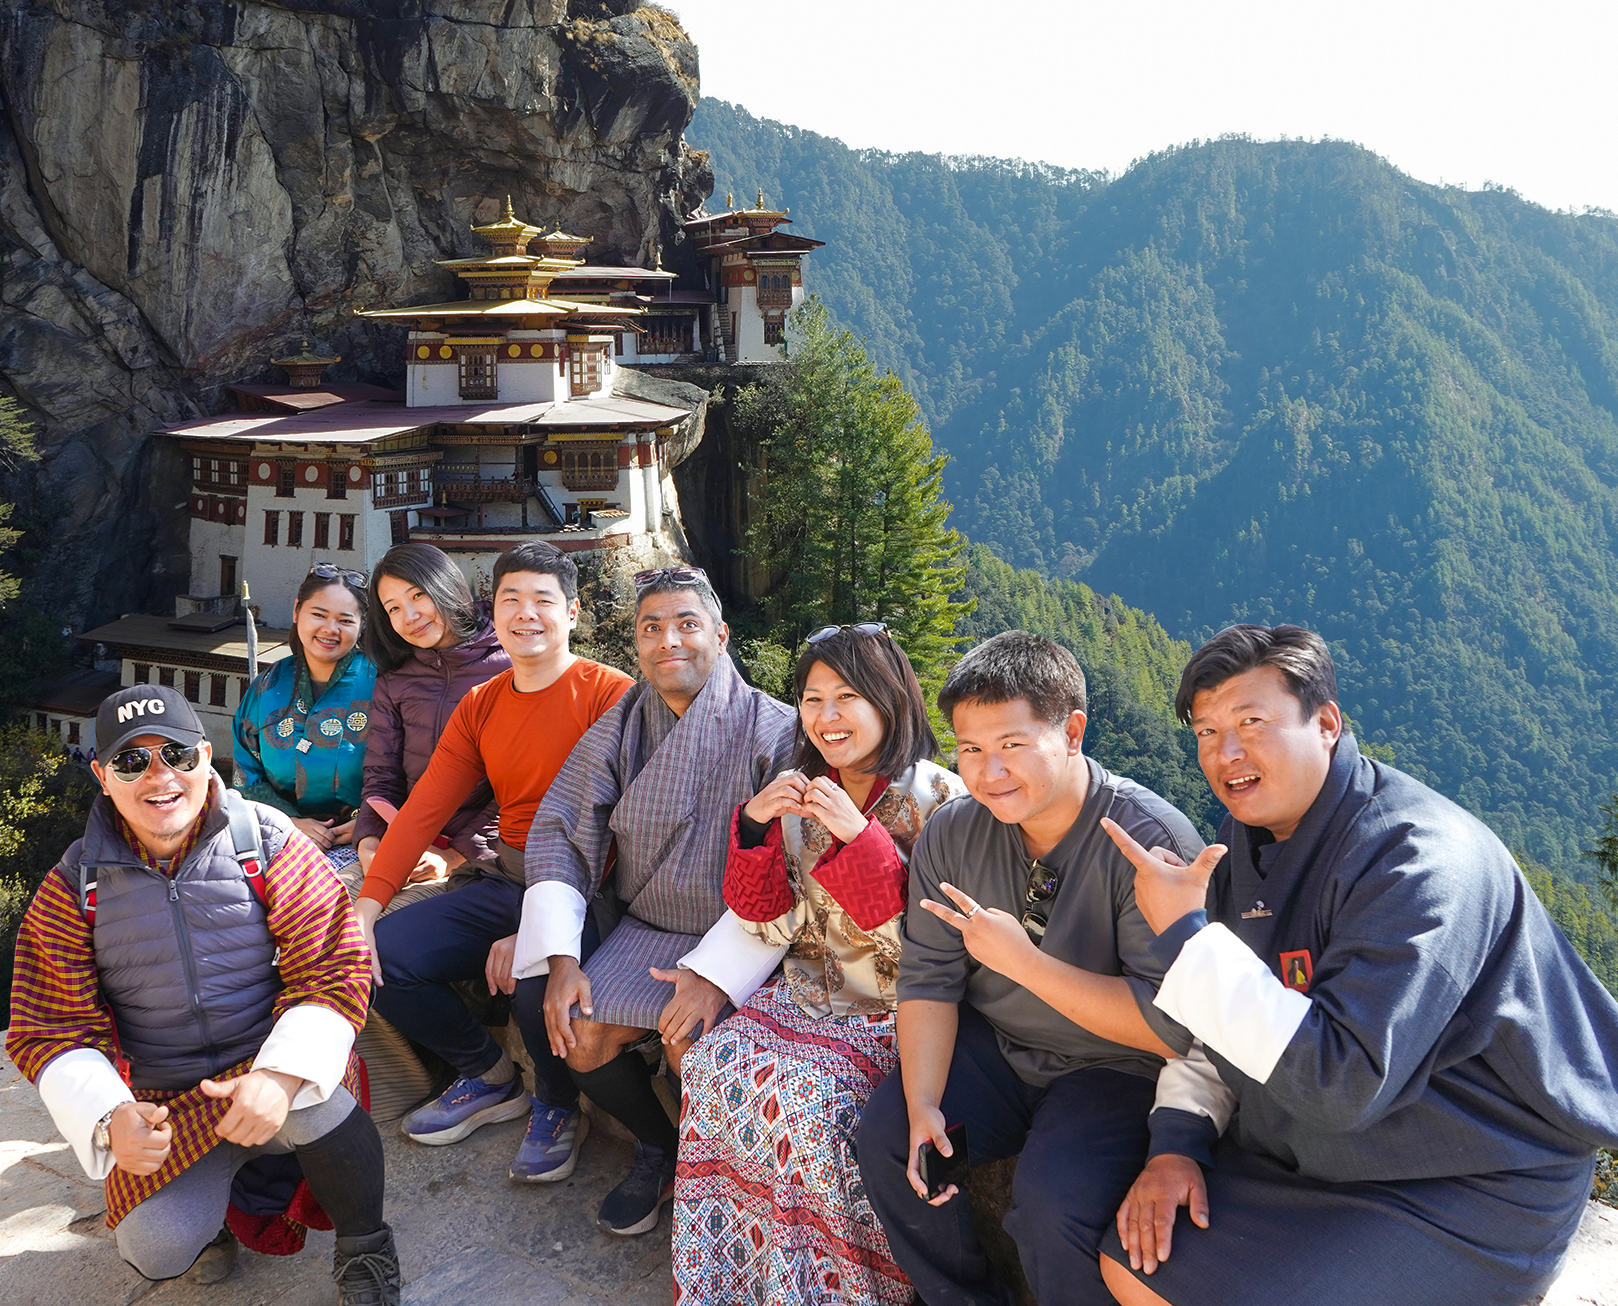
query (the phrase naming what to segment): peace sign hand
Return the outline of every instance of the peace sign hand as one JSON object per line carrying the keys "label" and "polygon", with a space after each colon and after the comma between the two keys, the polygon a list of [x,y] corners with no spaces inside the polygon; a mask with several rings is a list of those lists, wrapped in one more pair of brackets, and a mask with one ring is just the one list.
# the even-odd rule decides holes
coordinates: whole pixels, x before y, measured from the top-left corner
{"label": "peace sign hand", "polygon": [[919,905],[960,932],[970,956],[989,968],[1017,982],[1021,968],[1039,953],[1018,918],[998,908],[985,908],[949,883],[940,883],[939,888],[960,910],[956,911],[943,904],[923,898]]}
{"label": "peace sign hand", "polygon": [[1208,884],[1214,869],[1229,849],[1223,844],[1210,845],[1188,866],[1172,851],[1160,847],[1147,851],[1114,821],[1103,816],[1100,823],[1136,869],[1134,888],[1136,901],[1149,927],[1159,935],[1187,913],[1205,909]]}

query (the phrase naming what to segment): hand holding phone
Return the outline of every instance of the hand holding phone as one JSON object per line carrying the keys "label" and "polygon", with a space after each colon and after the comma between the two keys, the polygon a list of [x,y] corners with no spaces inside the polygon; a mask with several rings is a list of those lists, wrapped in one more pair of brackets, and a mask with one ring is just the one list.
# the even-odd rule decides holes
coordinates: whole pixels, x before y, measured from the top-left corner
{"label": "hand holding phone", "polygon": [[970,1165],[966,1124],[964,1122],[948,1128],[945,1134],[953,1153],[947,1157],[936,1148],[930,1140],[922,1143],[918,1152],[918,1169],[929,1200],[937,1198],[952,1184],[964,1190],[965,1177]]}

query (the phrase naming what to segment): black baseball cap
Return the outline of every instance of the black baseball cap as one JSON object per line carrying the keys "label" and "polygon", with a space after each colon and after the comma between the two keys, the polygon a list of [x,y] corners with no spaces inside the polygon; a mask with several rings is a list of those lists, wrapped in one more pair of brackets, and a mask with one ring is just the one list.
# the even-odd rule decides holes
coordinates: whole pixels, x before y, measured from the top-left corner
{"label": "black baseball cap", "polygon": [[206,740],[206,734],[190,702],[173,687],[147,684],[138,684],[116,691],[103,700],[98,709],[96,721],[96,739],[98,756],[109,761],[135,737],[154,735],[191,746]]}

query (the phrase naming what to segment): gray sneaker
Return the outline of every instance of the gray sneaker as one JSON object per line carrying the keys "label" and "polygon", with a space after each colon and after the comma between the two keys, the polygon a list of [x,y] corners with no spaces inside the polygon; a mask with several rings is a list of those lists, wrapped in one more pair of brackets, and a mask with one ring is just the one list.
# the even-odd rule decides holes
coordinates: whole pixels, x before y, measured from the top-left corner
{"label": "gray sneaker", "polygon": [[401,1306],[401,1271],[390,1227],[385,1224],[376,1234],[360,1237],[339,1237],[335,1240],[333,1274],[339,1293],[338,1306]]}
{"label": "gray sneaker", "polygon": [[208,1285],[220,1282],[229,1276],[236,1266],[240,1245],[228,1228],[222,1228],[219,1233],[202,1251],[189,1269],[180,1277],[184,1282]]}

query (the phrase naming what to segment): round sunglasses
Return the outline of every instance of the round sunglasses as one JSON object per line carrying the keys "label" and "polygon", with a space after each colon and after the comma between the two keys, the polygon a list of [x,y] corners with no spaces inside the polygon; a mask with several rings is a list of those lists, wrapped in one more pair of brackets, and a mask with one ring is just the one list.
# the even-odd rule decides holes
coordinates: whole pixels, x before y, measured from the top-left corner
{"label": "round sunglasses", "polygon": [[364,589],[369,584],[364,572],[342,568],[330,562],[317,562],[310,569],[308,575],[327,580],[341,579],[358,588]]}
{"label": "round sunglasses", "polygon": [[[107,762],[107,771],[123,782],[134,782],[150,768],[154,751],[142,745],[118,752]],[[188,773],[194,770],[201,760],[201,745],[169,742],[157,750],[166,766],[177,772]]]}
{"label": "round sunglasses", "polygon": [[826,625],[812,632],[805,637],[806,644],[813,645],[822,642],[843,631],[851,631],[857,634],[871,636],[885,634],[890,630],[886,622],[862,622],[853,624],[837,625]]}
{"label": "round sunglasses", "polygon": [[1042,945],[1055,895],[1059,887],[1060,879],[1056,870],[1046,865],[1037,858],[1032,862],[1026,888],[1024,908],[1021,921],[1030,939],[1038,946]]}
{"label": "round sunglasses", "polygon": [[688,566],[671,566],[669,567],[644,569],[635,573],[632,579],[637,593],[654,584],[666,580],[676,584],[687,585],[698,585],[708,583],[708,579],[704,570],[700,567]]}

